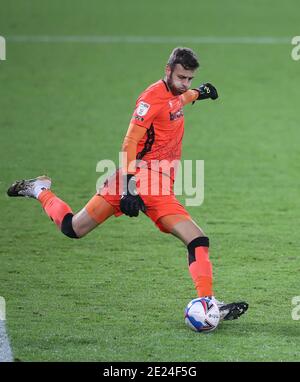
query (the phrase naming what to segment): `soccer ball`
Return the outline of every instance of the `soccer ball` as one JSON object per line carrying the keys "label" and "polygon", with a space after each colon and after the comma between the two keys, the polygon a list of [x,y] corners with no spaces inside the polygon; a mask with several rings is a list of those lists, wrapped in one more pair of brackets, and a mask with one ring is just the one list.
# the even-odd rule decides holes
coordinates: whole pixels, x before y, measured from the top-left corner
{"label": "soccer ball", "polygon": [[220,319],[220,314],[219,309],[217,305],[214,301],[209,298],[196,298],[189,302],[185,310],[185,324],[193,330],[199,332],[209,332],[213,330],[218,326]]}

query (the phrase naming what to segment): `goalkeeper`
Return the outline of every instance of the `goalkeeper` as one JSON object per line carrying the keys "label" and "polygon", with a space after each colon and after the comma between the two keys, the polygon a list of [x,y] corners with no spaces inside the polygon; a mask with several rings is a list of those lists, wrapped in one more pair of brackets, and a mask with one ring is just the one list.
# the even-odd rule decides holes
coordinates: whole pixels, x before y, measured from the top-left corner
{"label": "goalkeeper", "polygon": [[[38,199],[46,213],[66,236],[76,239],[81,238],[113,215],[118,216],[125,214],[130,217],[138,217],[140,210],[147,215],[162,232],[170,233],[182,241],[187,247],[189,270],[199,297],[209,296],[215,300],[219,307],[222,319],[229,320],[238,318],[247,310],[248,304],[244,302],[237,302],[226,304],[215,299],[213,291],[213,281],[212,266],[209,256],[209,239],[202,230],[192,219],[190,215],[175,197],[173,189],[176,171],[171,164],[180,160],[184,127],[184,118],[183,107],[187,104],[207,99],[215,100],[219,97],[216,88],[208,82],[195,89],[190,89],[193,78],[199,66],[198,58],[190,48],[174,48],[166,65],[164,78],[149,86],[138,98],[122,148],[123,158],[122,168],[109,178],[82,210],[75,214],[67,204],[56,196],[51,190],[51,179],[45,176],[41,176],[34,179],[17,181],[6,191],[10,197],[26,196]],[[153,166],[158,160],[170,164],[169,172]]]}

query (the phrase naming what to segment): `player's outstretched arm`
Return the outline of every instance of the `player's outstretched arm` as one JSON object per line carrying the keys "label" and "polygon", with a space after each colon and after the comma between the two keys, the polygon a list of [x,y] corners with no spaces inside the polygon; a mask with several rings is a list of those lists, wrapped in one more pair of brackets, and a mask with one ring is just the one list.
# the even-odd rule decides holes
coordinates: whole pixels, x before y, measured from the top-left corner
{"label": "player's outstretched arm", "polygon": [[197,99],[195,100],[201,100],[210,98],[210,99],[214,100],[218,98],[218,94],[217,89],[211,84],[209,83],[205,83],[201,85],[197,88],[192,90],[196,90],[198,93],[199,94]]}
{"label": "player's outstretched arm", "polygon": [[199,95],[199,93],[198,91],[194,89],[190,89],[185,92],[180,96],[183,104],[183,106],[190,103],[194,102],[198,99]]}
{"label": "player's outstretched arm", "polygon": [[210,99],[214,100],[218,98],[218,93],[216,89],[213,85],[209,83],[205,83],[194,89],[191,89],[182,94],[181,97],[184,106],[185,105],[191,103],[193,103],[198,100],[202,100],[210,98]]}

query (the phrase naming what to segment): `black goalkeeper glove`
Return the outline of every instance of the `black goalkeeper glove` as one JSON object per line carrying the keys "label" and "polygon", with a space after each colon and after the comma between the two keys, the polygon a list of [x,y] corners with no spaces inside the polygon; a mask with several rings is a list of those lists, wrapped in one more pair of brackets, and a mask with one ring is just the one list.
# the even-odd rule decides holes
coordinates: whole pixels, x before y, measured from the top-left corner
{"label": "black goalkeeper glove", "polygon": [[128,216],[133,217],[137,217],[139,214],[139,210],[145,213],[146,208],[144,203],[142,199],[138,194],[136,188],[136,179],[133,174],[124,175],[123,182],[124,180],[123,192],[120,201],[120,208],[123,213]]}
{"label": "black goalkeeper glove", "polygon": [[193,90],[197,90],[199,93],[197,100],[207,99],[210,98],[213,100],[217,99],[218,98],[218,94],[216,89],[213,85],[209,83],[206,83],[201,85],[197,88]]}

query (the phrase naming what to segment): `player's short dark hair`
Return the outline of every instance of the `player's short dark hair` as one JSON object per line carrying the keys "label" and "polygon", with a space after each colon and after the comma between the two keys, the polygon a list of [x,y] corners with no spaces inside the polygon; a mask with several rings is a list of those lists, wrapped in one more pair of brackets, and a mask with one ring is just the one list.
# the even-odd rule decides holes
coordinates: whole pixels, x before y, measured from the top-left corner
{"label": "player's short dark hair", "polygon": [[168,60],[168,64],[172,70],[174,69],[176,64],[180,64],[187,70],[194,70],[198,68],[199,64],[198,59],[196,55],[190,48],[182,47],[176,47],[172,52]]}

